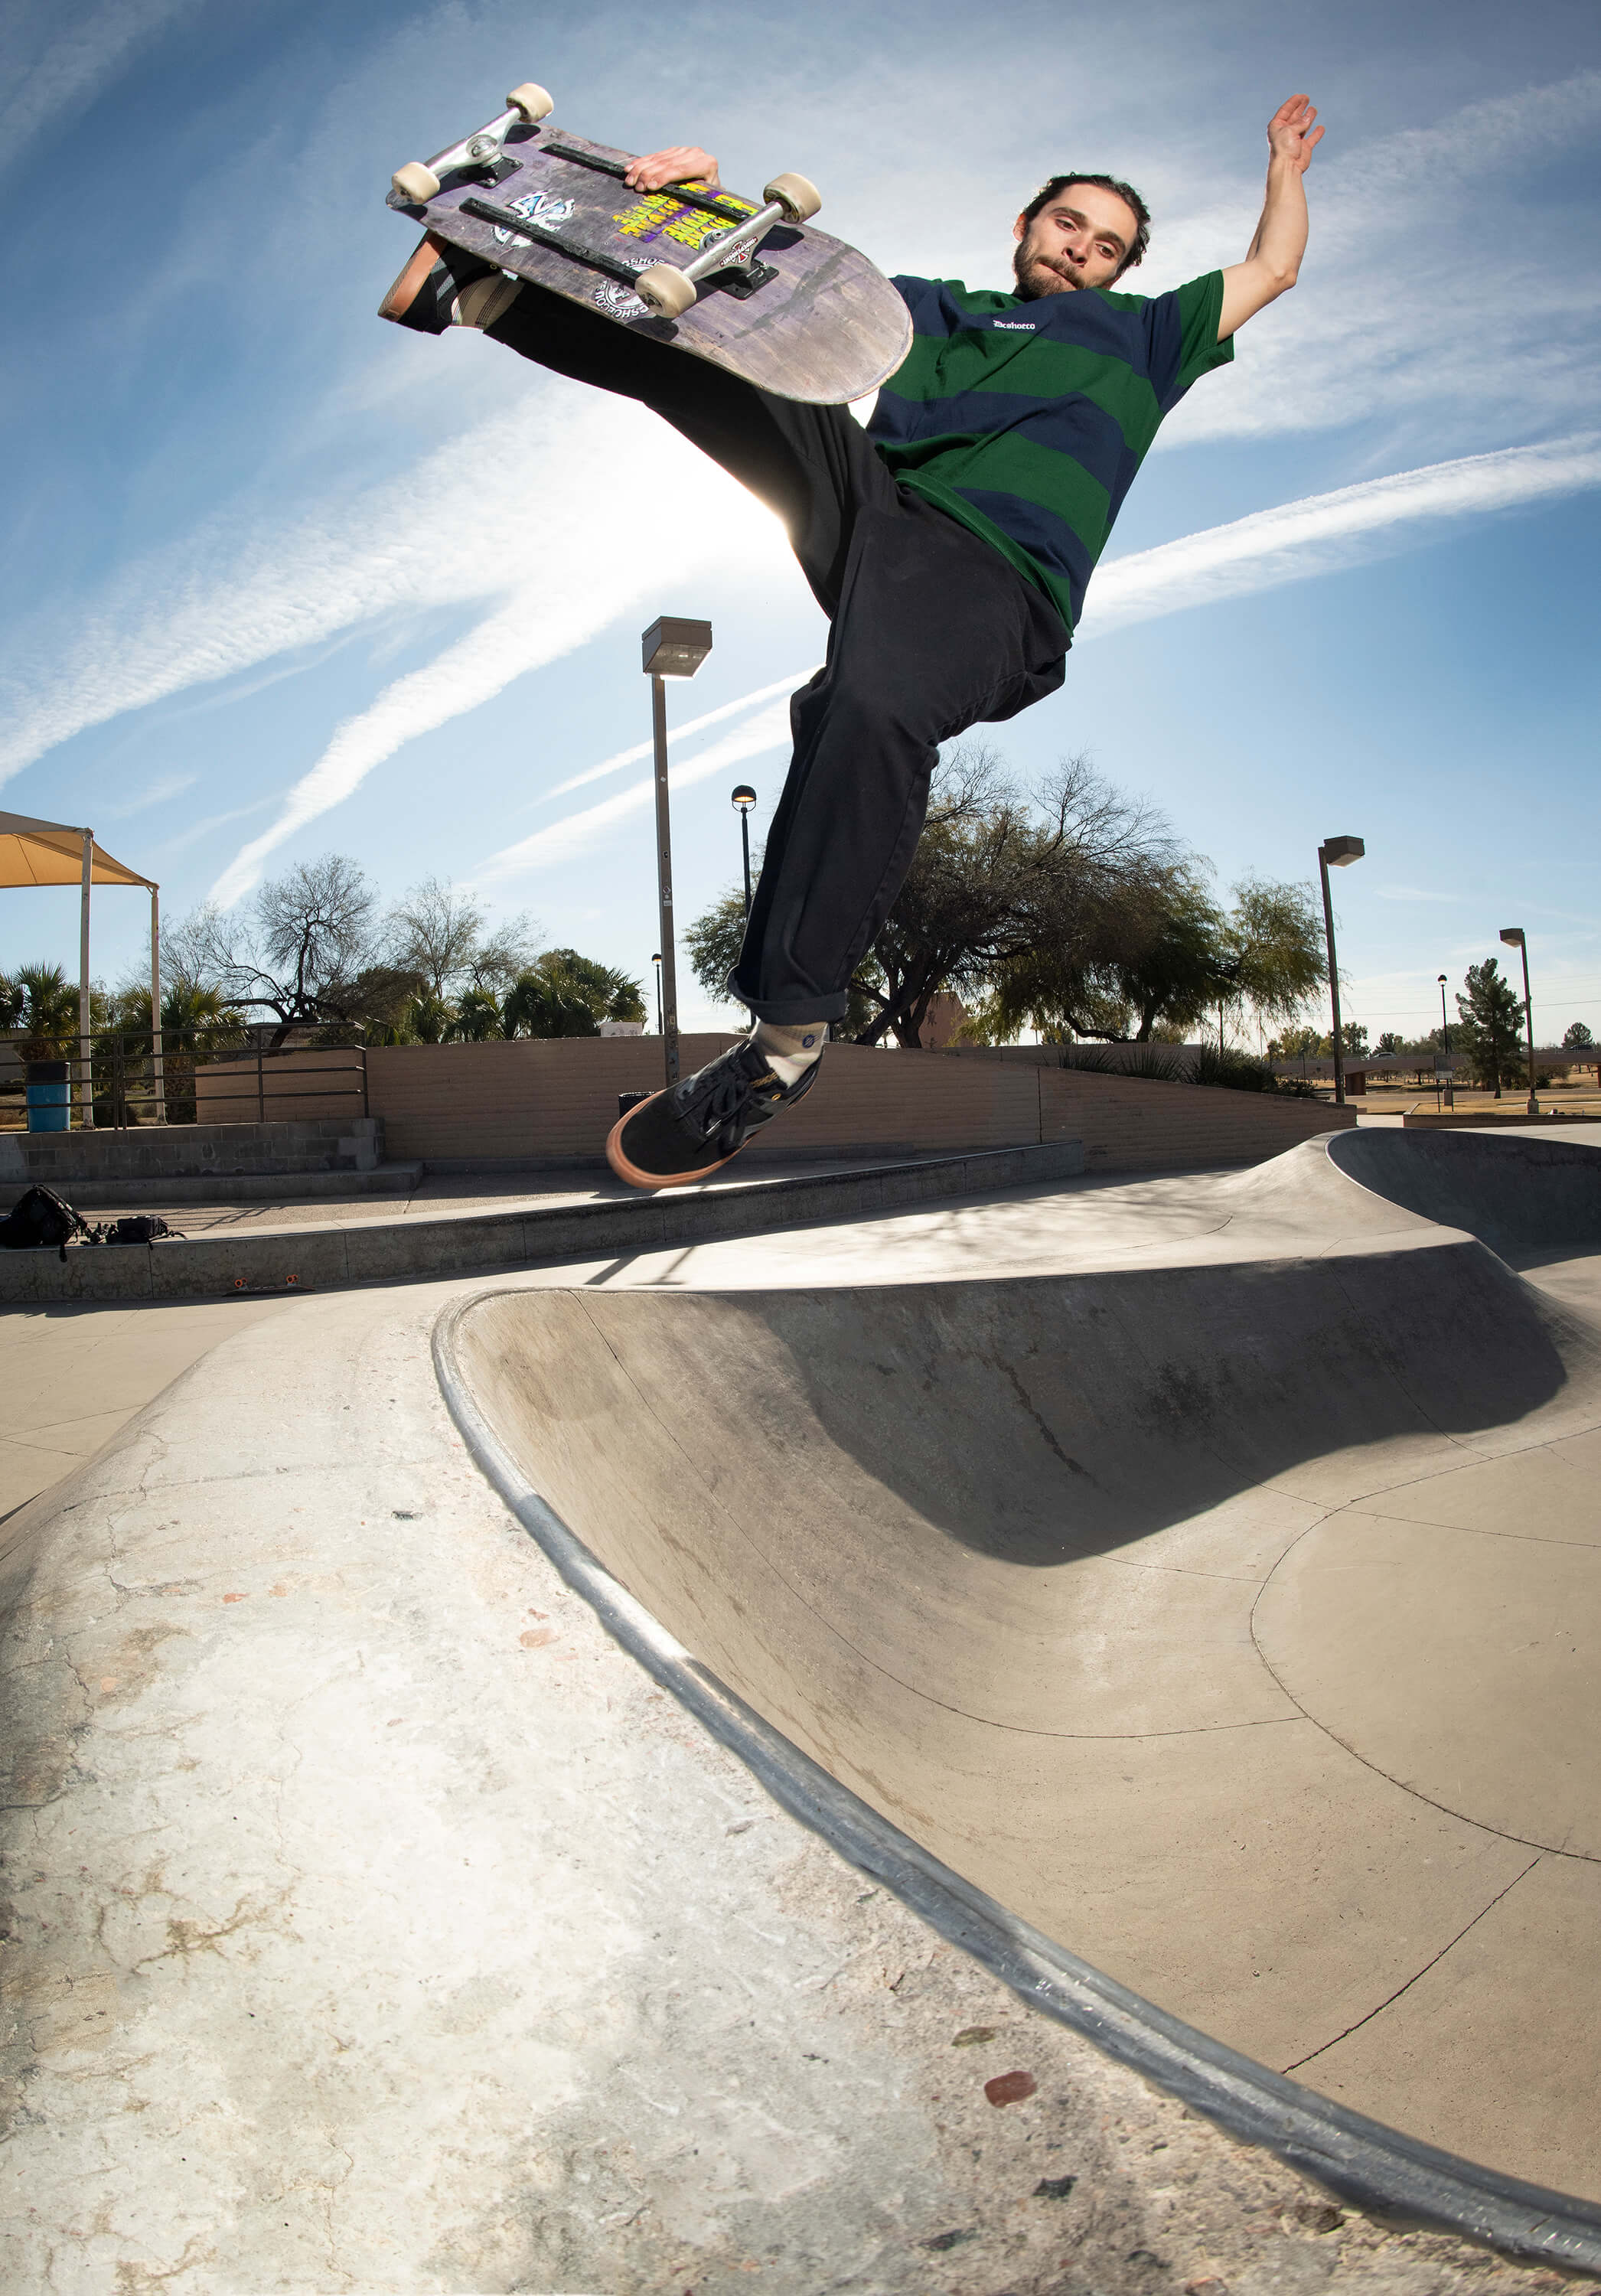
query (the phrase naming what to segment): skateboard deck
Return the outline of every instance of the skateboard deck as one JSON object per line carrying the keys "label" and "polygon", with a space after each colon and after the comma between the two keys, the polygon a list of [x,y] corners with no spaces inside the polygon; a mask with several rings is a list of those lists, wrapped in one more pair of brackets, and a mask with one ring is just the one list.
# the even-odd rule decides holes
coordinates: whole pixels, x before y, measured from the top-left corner
{"label": "skateboard deck", "polygon": [[[620,179],[632,157],[525,115],[514,110],[428,163],[399,170],[388,203],[435,234],[628,328],[723,367],[776,395],[813,404],[843,404],[868,394],[901,364],[911,340],[910,315],[890,283],[858,250],[805,223],[783,219],[775,206],[697,184],[636,193]],[[636,293],[634,281],[654,266],[694,266],[698,299],[677,316],[662,316]]]}

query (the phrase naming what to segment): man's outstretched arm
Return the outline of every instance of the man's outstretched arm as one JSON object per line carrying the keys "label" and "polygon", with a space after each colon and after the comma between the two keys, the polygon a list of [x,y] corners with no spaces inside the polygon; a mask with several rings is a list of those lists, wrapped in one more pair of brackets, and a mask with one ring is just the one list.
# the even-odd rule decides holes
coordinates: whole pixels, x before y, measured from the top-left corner
{"label": "man's outstretched arm", "polygon": [[1296,94],[1282,104],[1268,126],[1270,155],[1263,210],[1245,260],[1223,269],[1223,294],[1218,339],[1222,341],[1273,299],[1294,285],[1308,238],[1308,215],[1303,178],[1314,148],[1325,131],[1316,125],[1316,110],[1305,94]]}

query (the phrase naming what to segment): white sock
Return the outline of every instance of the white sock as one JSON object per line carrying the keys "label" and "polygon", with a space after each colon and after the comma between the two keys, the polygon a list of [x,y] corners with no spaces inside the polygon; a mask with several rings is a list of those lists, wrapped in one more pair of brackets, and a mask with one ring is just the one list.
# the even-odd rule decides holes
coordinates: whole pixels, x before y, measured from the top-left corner
{"label": "white sock", "polygon": [[808,1022],[791,1028],[758,1021],[749,1039],[762,1052],[774,1072],[786,1086],[792,1086],[818,1058],[828,1037],[828,1025],[825,1022]]}
{"label": "white sock", "polygon": [[454,299],[452,305],[452,324],[485,328],[504,314],[521,290],[521,279],[497,272],[472,282]]}

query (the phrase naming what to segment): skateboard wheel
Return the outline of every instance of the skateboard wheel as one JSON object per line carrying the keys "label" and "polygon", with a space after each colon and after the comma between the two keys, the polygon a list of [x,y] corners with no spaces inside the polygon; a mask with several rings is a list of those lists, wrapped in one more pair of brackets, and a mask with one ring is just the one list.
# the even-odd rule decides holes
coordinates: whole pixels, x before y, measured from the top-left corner
{"label": "skateboard wheel", "polygon": [[667,264],[656,264],[639,275],[635,283],[635,292],[659,316],[675,319],[690,308],[697,300],[696,284],[674,266]]}
{"label": "skateboard wheel", "polygon": [[519,111],[526,124],[534,125],[546,117],[554,108],[554,99],[545,88],[534,83],[522,83],[510,91],[505,97],[506,109]]}
{"label": "skateboard wheel", "polygon": [[394,190],[407,201],[418,204],[424,204],[439,194],[440,187],[439,178],[422,162],[411,162],[394,172],[391,181]]}
{"label": "skateboard wheel", "polygon": [[796,173],[785,173],[778,176],[765,186],[763,195],[765,201],[779,203],[784,209],[787,218],[792,223],[802,223],[816,215],[821,205],[820,194],[809,179]]}

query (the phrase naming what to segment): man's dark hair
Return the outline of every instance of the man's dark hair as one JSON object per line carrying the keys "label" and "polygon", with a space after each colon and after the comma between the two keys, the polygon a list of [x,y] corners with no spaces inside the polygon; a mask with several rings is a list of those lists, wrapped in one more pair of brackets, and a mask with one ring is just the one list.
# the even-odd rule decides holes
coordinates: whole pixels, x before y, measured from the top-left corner
{"label": "man's dark hair", "polygon": [[1077,171],[1054,176],[1044,184],[1022,211],[1026,223],[1030,223],[1069,185],[1082,184],[1104,189],[1122,201],[1135,216],[1137,227],[1134,241],[1113,277],[1121,279],[1126,271],[1140,263],[1149,245],[1151,213],[1144,199],[1130,184],[1106,174]]}

